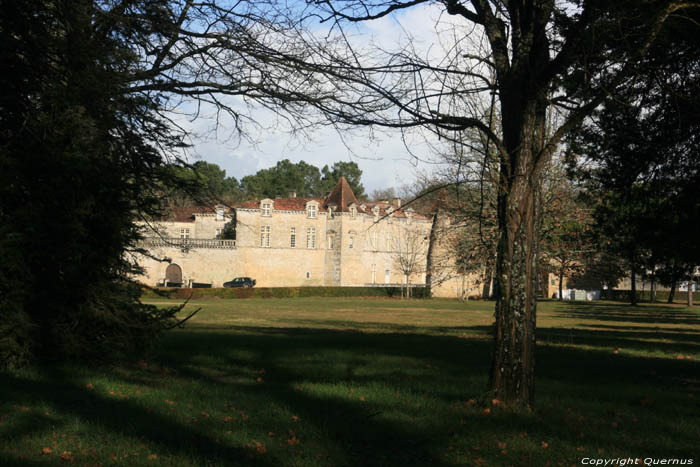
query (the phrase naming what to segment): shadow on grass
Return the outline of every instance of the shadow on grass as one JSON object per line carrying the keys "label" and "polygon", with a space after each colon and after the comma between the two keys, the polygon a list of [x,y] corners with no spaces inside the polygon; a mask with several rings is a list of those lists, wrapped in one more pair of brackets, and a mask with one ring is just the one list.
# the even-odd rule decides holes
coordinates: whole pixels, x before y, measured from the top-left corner
{"label": "shadow on grass", "polygon": [[[694,381],[699,371],[698,362],[625,356],[606,351],[543,345],[537,353],[538,405],[533,413],[512,413],[494,409],[491,414],[482,414],[482,407],[465,405],[466,400],[484,395],[491,350],[490,340],[407,332],[414,328],[404,325],[399,333],[297,328],[232,328],[225,332],[196,328],[169,333],[156,360],[173,370],[160,383],[176,386],[184,381],[196,381],[207,387],[212,398],[241,400],[258,412],[260,431],[268,424],[282,425],[279,414],[288,410],[308,425],[304,434],[332,454],[325,465],[363,465],[440,466],[503,455],[495,440],[507,440],[512,446],[503,465],[539,465],[542,455],[534,451],[541,441],[573,451],[581,444],[592,454],[599,448],[674,458],[694,454],[697,439],[698,389],[690,384],[683,386],[678,381]],[[46,369],[39,379],[0,374],[0,399],[26,405],[41,400],[86,424],[157,447],[201,465],[280,465],[280,458],[251,457],[244,448],[219,443],[215,437],[164,414],[155,413],[135,401],[110,398],[75,384],[69,371]],[[657,344],[639,341],[644,332],[575,330],[574,339],[582,344],[648,348]],[[47,429],[52,424],[28,413],[14,421],[11,429],[0,432],[0,442],[9,443]],[[450,327],[450,332],[485,334],[487,326]],[[690,346],[689,336],[667,333],[671,345]],[[149,384],[137,374],[110,373],[112,378]],[[543,332],[553,340],[567,337],[571,330],[549,328]],[[237,383],[264,369],[264,382]],[[0,459],[10,465],[38,465],[15,458]],[[526,432],[529,444],[517,438]],[[695,396],[690,405],[686,392]]]}
{"label": "shadow on grass", "polygon": [[601,304],[594,302],[559,302],[560,306],[556,317],[563,319],[581,319],[605,321],[612,321],[636,323],[665,324],[700,325],[700,311],[675,306],[653,305],[645,305],[633,307],[628,304],[618,303],[609,303]]}
{"label": "shadow on grass", "polygon": [[[85,426],[94,426],[111,433],[132,438],[134,446],[146,443],[151,450],[163,449],[169,452],[186,457],[196,457],[204,465],[244,465],[259,466],[274,465],[250,456],[250,451],[222,444],[193,427],[179,423],[171,418],[154,412],[130,400],[106,397],[97,392],[74,384],[70,373],[54,369],[45,369],[40,380],[2,375],[0,389],[0,400],[12,400],[19,404],[34,404],[38,402],[49,404],[54,410],[69,414],[71,419],[78,420]],[[34,413],[29,412],[17,420],[0,435],[0,443],[7,443],[47,430],[63,433],[66,427],[46,419],[41,419]],[[19,457],[4,457],[2,465],[37,465],[36,458],[25,462]],[[125,463],[139,463],[136,459]]]}
{"label": "shadow on grass", "polygon": [[[245,387],[245,391],[293,408],[300,416],[314,424],[332,443],[341,448],[348,465],[444,465],[440,452],[447,452],[455,435],[476,442],[489,434],[500,439],[524,432],[539,439],[556,440],[578,446],[582,432],[599,445],[613,444],[629,452],[638,450],[659,455],[689,455],[698,433],[693,413],[697,413],[697,404],[688,407],[687,393],[673,395],[668,392],[688,391],[700,397],[700,388],[690,385],[700,369],[697,362],[615,355],[611,352],[541,346],[538,352],[538,410],[530,414],[503,413],[499,416],[485,416],[474,410],[463,416],[458,412],[464,401],[484,395],[491,343],[486,340],[412,334],[351,333],[331,330],[278,329],[273,333],[252,328],[256,335],[210,336],[204,348],[196,333],[181,336],[191,356],[217,349],[219,355],[234,355],[237,349],[254,350],[255,357],[252,361],[225,357],[228,364],[265,367],[266,383],[256,387]],[[449,410],[438,409],[427,414],[431,419],[407,425],[389,421],[381,415],[393,409],[390,399],[373,403],[328,396],[313,396],[298,385],[334,384],[335,382],[358,388],[379,384],[401,393],[425,394],[440,399]],[[388,357],[431,362],[431,367],[420,374],[413,373],[406,367],[377,363]],[[322,356],[339,351],[349,351],[346,361],[353,371],[332,365]],[[183,365],[181,361],[176,371],[193,378],[208,378],[196,369],[197,365]],[[695,431],[686,431],[676,417],[682,412]],[[571,407],[586,418],[585,422],[571,422]],[[627,427],[623,436],[615,426],[622,414]],[[645,422],[635,427],[631,419],[646,416]],[[289,360],[308,361],[308,365],[290,365]],[[654,433],[664,433],[668,436],[651,439]],[[358,372],[364,365],[372,371]]]}

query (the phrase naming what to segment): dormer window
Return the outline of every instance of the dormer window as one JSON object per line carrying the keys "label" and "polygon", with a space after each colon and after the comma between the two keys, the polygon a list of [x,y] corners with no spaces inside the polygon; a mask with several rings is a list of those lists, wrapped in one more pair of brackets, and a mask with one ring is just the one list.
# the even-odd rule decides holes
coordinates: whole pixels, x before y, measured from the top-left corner
{"label": "dormer window", "polygon": [[215,210],[216,216],[216,221],[223,221],[224,219],[224,207],[220,206],[217,206]]}
{"label": "dormer window", "polygon": [[374,214],[375,222],[376,222],[379,216],[380,209],[379,206],[374,206],[372,209],[372,213]]}
{"label": "dormer window", "polygon": [[353,203],[349,208],[351,219],[355,219],[357,214],[357,208]]}
{"label": "dormer window", "polygon": [[269,217],[271,216],[271,214],[273,207],[273,201],[268,199],[261,201],[261,212],[262,216]]}
{"label": "dormer window", "polygon": [[308,218],[315,218],[317,217],[318,209],[318,203],[308,203],[306,207],[307,213]]}
{"label": "dormer window", "polygon": [[405,212],[407,219],[407,224],[411,224],[412,219],[414,212],[414,210],[410,208],[408,208]]}

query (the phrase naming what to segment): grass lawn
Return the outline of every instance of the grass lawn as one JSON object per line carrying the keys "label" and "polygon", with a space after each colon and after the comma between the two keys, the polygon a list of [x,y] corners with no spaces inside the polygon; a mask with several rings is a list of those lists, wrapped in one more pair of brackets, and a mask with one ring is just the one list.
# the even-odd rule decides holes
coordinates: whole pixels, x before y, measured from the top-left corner
{"label": "grass lawn", "polygon": [[700,464],[700,306],[690,309],[677,305],[643,305],[636,307],[610,302],[586,303],[541,302],[538,309],[538,331],[536,408],[530,413],[517,413],[494,405],[485,394],[490,358],[493,303],[434,300],[301,298],[289,299],[208,300],[189,304],[203,309],[184,328],[167,333],[153,355],[139,363],[113,368],[87,368],[76,365],[0,373],[0,465],[133,465],[360,466],[367,465],[426,466],[457,465],[521,466],[581,465],[581,458],[694,459],[694,466]]}

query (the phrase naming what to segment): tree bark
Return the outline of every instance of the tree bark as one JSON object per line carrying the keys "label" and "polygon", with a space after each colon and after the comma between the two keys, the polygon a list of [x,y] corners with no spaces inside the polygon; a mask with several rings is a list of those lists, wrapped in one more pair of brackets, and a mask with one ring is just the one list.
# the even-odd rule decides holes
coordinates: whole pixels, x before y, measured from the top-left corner
{"label": "tree bark", "polygon": [[482,289],[482,298],[486,300],[490,298],[490,293],[492,278],[492,268],[490,264],[486,268],[484,276],[484,283]]}
{"label": "tree bark", "polygon": [[677,283],[674,279],[671,284],[671,287],[667,301],[667,303],[672,304],[674,297]]}
{"label": "tree bark", "polygon": [[438,222],[440,221],[440,207],[438,206],[433,216],[433,221],[430,232],[426,260],[426,280],[427,296],[428,298],[432,297],[432,287],[435,258],[434,257],[437,239]]}
{"label": "tree bark", "polygon": [[538,158],[546,157],[542,142],[545,128],[546,106],[546,96],[542,95],[527,102],[522,102],[522,87],[502,93],[502,107],[504,140],[509,153],[507,158],[501,160],[498,203],[499,239],[496,266],[496,283],[498,288],[496,299],[494,351],[490,376],[490,387],[494,396],[509,406],[521,408],[531,408],[534,402],[534,368],[537,274],[537,250],[538,242],[536,196],[539,177]]}
{"label": "tree bark", "polygon": [[655,302],[655,279],[653,275],[652,275],[651,279],[650,288],[650,302],[653,303]]}
{"label": "tree bark", "polygon": [[693,295],[692,288],[693,282],[688,280],[687,304],[688,308],[689,307],[693,306]]}

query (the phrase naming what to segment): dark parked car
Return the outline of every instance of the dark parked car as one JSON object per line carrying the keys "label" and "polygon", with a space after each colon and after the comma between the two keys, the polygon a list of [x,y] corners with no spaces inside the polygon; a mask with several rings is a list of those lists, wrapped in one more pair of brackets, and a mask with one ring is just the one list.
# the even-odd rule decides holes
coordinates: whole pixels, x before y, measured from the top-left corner
{"label": "dark parked car", "polygon": [[226,288],[249,287],[255,287],[256,281],[249,277],[239,277],[232,280],[233,281],[226,282],[222,285]]}

